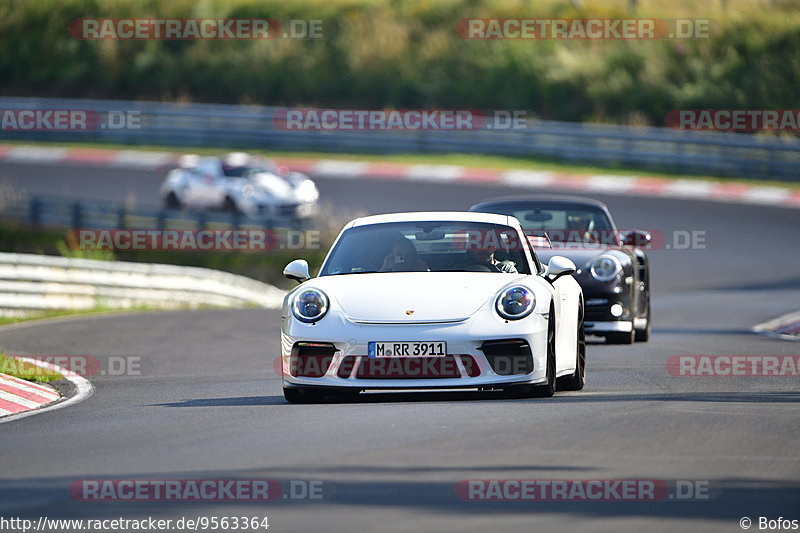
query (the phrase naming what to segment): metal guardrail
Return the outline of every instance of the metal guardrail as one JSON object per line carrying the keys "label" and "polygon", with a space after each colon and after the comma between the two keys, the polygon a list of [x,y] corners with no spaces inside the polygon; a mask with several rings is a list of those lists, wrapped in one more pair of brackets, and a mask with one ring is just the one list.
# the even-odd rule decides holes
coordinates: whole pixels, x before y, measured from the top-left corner
{"label": "metal guardrail", "polygon": [[0,211],[0,219],[23,221],[34,227],[43,226],[77,229],[190,229],[194,230],[213,229],[267,229],[271,230],[298,229],[304,227],[305,222],[296,219],[272,217],[256,217],[246,216],[236,213],[190,210],[170,210],[142,207],[130,208],[121,203],[79,200],[67,198],[35,196],[27,199],[19,199],[6,204]]}
{"label": "metal guardrail", "polygon": [[43,141],[79,141],[178,146],[198,146],[364,153],[459,153],[547,157],[559,160],[608,166],[619,165],[702,174],[739,176],[748,178],[797,181],[800,174],[800,142],[797,138],[729,133],[692,132],[652,127],[635,127],[533,120],[524,130],[409,131],[287,131],[276,128],[273,119],[280,108],[275,107],[70,99],[0,98],[0,109],[78,109],[104,113],[110,111],[138,111],[141,124],[140,129],[120,129],[100,128],[87,131],[1,131],[0,138]]}
{"label": "metal guardrail", "polygon": [[24,314],[27,310],[90,309],[100,306],[110,308],[128,308],[142,306],[165,308],[194,308],[205,305],[224,307],[254,306],[268,308],[280,308],[285,292],[270,285],[241,276],[204,268],[156,264],[103,261],[26,254],[0,253],[0,315],[12,316]]}

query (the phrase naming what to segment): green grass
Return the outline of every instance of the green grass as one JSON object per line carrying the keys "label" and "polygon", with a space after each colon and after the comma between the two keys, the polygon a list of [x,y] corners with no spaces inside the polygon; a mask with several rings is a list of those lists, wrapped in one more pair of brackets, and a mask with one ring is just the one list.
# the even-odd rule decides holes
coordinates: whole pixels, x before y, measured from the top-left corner
{"label": "green grass", "polygon": [[[800,190],[800,182],[746,179],[637,169],[623,166],[605,167],[565,163],[544,158],[534,157],[495,156],[468,154],[405,154],[383,155],[348,153],[337,153],[302,151],[275,151],[254,149],[248,151],[274,158],[298,158],[365,161],[409,164],[456,165],[501,170],[517,169],[524,170],[549,171],[558,173],[582,175],[597,174],[613,174],[623,176],[642,176],[669,179],[687,179],[786,188]],[[202,155],[217,155],[237,148],[224,146],[212,148],[201,147],[161,146],[144,145],[138,146],[95,143],[54,143],[2,140],[3,144],[88,148],[127,149],[151,151],[185,153],[194,153]]]}
{"label": "green grass", "polygon": [[70,309],[41,311],[35,310],[27,310],[23,316],[12,316],[0,317],[0,326],[36,320],[78,315],[85,315],[138,312],[166,310],[165,309],[147,306],[136,306],[128,308],[114,308],[102,306],[98,306],[93,308],[69,310]]}
{"label": "green grass", "polygon": [[63,375],[59,372],[21,361],[16,358],[0,354],[0,373],[31,381],[44,383],[63,379]]}

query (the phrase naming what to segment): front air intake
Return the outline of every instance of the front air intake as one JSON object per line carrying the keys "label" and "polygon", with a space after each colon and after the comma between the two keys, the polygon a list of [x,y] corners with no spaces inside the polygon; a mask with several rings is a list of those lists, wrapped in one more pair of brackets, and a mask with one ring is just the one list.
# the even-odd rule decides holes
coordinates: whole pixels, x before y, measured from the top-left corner
{"label": "front air intake", "polygon": [[319,378],[324,376],[328,370],[332,362],[336,349],[334,345],[329,343],[298,342],[292,347],[290,359],[290,366],[289,370],[291,375],[297,377],[304,377]]}
{"label": "front air intake", "polygon": [[533,361],[531,349],[527,341],[520,339],[499,340],[487,341],[482,344],[481,348],[491,368],[496,374],[505,376],[507,375],[528,374],[533,371]]}

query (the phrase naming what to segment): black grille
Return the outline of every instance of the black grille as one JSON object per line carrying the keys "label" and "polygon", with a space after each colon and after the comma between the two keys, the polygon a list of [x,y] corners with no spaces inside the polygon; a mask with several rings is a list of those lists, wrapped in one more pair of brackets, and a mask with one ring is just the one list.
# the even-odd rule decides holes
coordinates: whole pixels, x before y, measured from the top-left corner
{"label": "black grille", "polygon": [[619,318],[610,314],[610,305],[602,305],[604,306],[585,307],[585,313],[584,320],[588,322],[601,321],[609,321],[618,320]]}
{"label": "black grille", "polygon": [[530,346],[524,339],[511,339],[509,340],[499,340],[487,341],[482,344],[481,348],[489,364],[494,372],[499,375],[505,375],[528,374],[533,371],[533,360]]}
{"label": "black grille", "polygon": [[292,217],[296,215],[299,204],[290,204],[286,205],[282,205],[278,207],[278,215],[281,216]]}
{"label": "black grille", "polygon": [[330,366],[336,350],[334,344],[324,343],[298,342],[293,347],[291,352],[289,373],[293,376],[318,378],[324,376]]}

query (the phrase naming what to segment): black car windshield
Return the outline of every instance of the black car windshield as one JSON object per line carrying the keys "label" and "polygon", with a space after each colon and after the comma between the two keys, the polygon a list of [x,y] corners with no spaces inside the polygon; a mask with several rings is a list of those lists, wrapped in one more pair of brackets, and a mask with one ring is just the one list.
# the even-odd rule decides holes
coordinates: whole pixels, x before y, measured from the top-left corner
{"label": "black car windshield", "polygon": [[235,177],[237,178],[246,177],[253,174],[263,172],[269,173],[275,170],[265,165],[249,166],[232,166],[222,165],[223,172],[226,177]]}
{"label": "black car windshield", "polygon": [[572,242],[595,243],[605,242],[615,232],[611,221],[603,209],[589,205],[577,205],[557,203],[521,203],[494,204],[480,210],[489,212],[510,215],[519,220],[526,234],[531,235],[546,233],[550,240],[554,242]]}
{"label": "black car windshield", "polygon": [[450,221],[422,221],[373,224],[351,228],[345,231],[331,252],[319,276],[383,272],[451,272],[455,271],[501,273],[517,273],[530,274],[530,267],[516,230],[510,226],[482,223]]}

